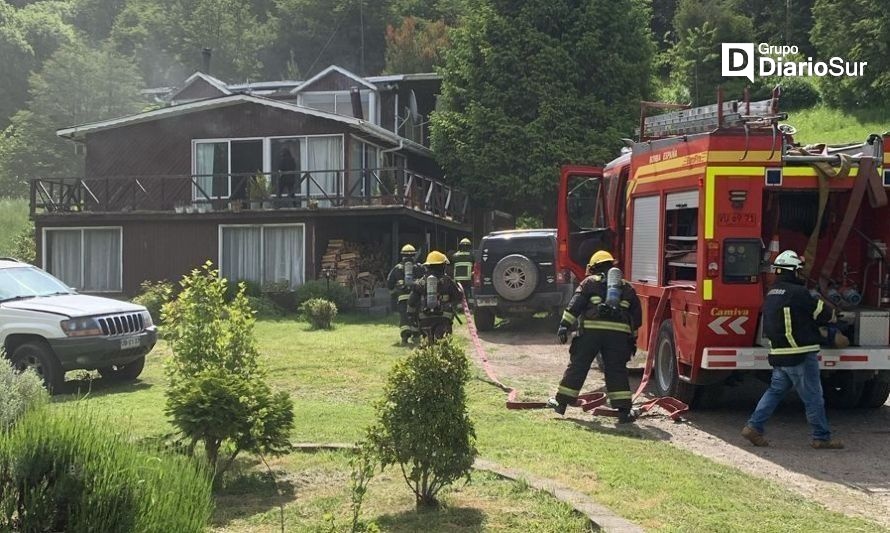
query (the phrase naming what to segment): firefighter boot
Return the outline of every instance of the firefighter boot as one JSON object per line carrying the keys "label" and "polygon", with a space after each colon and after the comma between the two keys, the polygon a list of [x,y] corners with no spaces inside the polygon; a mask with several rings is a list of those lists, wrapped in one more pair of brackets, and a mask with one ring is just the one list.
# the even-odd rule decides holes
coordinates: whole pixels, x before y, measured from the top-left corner
{"label": "firefighter boot", "polygon": [[835,440],[813,440],[811,443],[812,448],[817,449],[843,449],[844,445],[841,441]]}
{"label": "firefighter boot", "polygon": [[567,404],[558,402],[555,398],[550,398],[547,403],[547,407],[553,409],[556,413],[560,415],[564,415],[566,411]]}
{"label": "firefighter boot", "polygon": [[760,447],[764,447],[769,446],[769,442],[764,438],[762,434],[750,426],[746,425],[741,432],[741,435],[748,440],[755,446]]}
{"label": "firefighter boot", "polygon": [[618,418],[617,423],[620,424],[633,423],[637,418],[636,414],[631,410],[623,408],[619,408],[618,411]]}

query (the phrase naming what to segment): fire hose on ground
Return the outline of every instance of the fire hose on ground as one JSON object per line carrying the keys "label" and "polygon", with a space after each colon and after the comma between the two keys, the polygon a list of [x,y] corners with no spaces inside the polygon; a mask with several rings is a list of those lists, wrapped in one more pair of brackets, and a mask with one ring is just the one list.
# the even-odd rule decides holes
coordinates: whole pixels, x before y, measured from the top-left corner
{"label": "fire hose on ground", "polygon": [[[478,359],[488,379],[491,383],[507,393],[506,408],[511,410],[548,408],[547,402],[533,401],[522,401],[518,399],[520,391],[501,382],[489,361],[479,336],[465,296],[463,295],[463,308],[470,336]],[[634,410],[639,413],[648,413],[656,407],[661,408],[669,418],[677,422],[682,421],[682,415],[688,411],[688,405],[674,397],[658,397],[634,406]],[[581,394],[572,406],[596,416],[618,416],[618,411],[607,406],[607,394],[602,392],[589,392]],[[648,385],[654,365],[655,352],[654,348],[657,338],[657,329],[653,327],[650,335],[648,352],[641,382],[633,396],[634,403],[642,396]],[[659,300],[655,316],[663,316],[670,290],[683,287],[670,287]]]}

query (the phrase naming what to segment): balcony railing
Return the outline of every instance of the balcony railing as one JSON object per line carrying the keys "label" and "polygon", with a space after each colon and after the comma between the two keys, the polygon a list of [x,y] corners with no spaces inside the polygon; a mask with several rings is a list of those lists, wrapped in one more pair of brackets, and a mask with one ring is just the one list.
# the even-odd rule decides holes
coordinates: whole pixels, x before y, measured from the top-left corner
{"label": "balcony railing", "polygon": [[33,178],[30,184],[31,214],[46,213],[105,213],[170,211],[180,213],[285,209],[343,209],[376,206],[402,206],[442,218],[459,222],[467,221],[468,199],[466,194],[435,179],[402,168],[379,168],[362,170],[329,170],[323,171],[196,175],[117,176],[82,178]]}

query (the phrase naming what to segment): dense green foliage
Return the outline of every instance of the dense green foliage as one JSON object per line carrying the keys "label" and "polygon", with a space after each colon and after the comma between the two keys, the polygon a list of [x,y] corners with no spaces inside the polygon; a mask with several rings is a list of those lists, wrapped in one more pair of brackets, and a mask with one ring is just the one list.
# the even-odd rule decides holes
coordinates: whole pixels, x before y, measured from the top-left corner
{"label": "dense green foliage", "polygon": [[348,288],[338,283],[326,281],[317,280],[315,281],[308,281],[295,290],[297,308],[308,300],[320,298],[334,303],[340,312],[348,312],[354,307],[355,301],[354,293]]}
{"label": "dense green foliage", "polygon": [[[24,260],[23,252],[28,252],[33,259],[36,251],[34,240],[34,228],[28,218],[28,201],[23,198],[0,198],[0,227],[4,228],[4,232],[0,232],[0,257],[14,257]],[[31,242],[23,242],[26,240]]]}
{"label": "dense green foliage", "polygon": [[[255,317],[242,288],[230,303],[226,299],[227,283],[209,263],[184,278],[181,283],[182,290],[175,301],[164,305],[162,314],[165,334],[173,353],[166,366],[168,383],[166,411],[173,424],[191,445],[201,442],[208,461],[216,475],[223,474],[240,452],[277,455],[290,450],[289,435],[294,423],[292,400],[286,392],[274,392],[267,383],[265,370],[260,363],[254,331]],[[224,445],[230,452],[223,462],[219,460]]]}
{"label": "dense green foliage", "polygon": [[548,200],[554,192],[560,163],[601,163],[612,158],[620,145],[620,138],[630,135],[638,115],[639,101],[649,95],[650,71],[654,49],[648,27],[648,12],[640,0],[578,2],[573,0],[523,2],[493,1],[465,19],[463,25],[453,33],[453,44],[446,54],[440,112],[433,114],[432,146],[446,171],[477,198],[509,204],[515,212],[537,210],[556,204]]}
{"label": "dense green foliage", "polygon": [[303,302],[298,309],[306,321],[307,320],[313,329],[331,329],[338,311],[337,307],[334,303],[324,299],[318,298],[314,298]]}
{"label": "dense green foliage", "polygon": [[443,340],[421,346],[405,359],[394,366],[389,375],[382,400],[376,405],[377,423],[369,429],[368,438],[382,467],[398,465],[407,483],[415,495],[418,506],[436,506],[439,491],[457,480],[468,477],[476,455],[474,425],[469,416],[467,395],[465,387],[470,378],[470,366],[462,345],[451,336]]}
{"label": "dense green foliage", "polygon": [[19,419],[29,411],[46,403],[49,395],[43,386],[43,381],[32,369],[19,374],[6,357],[4,352],[0,349],[0,396],[3,400],[0,404],[0,433],[9,430],[14,424]]}
{"label": "dense green foliage", "polygon": [[101,531],[158,531],[199,532],[205,530],[212,510],[210,483],[206,470],[185,457],[139,449],[129,443],[127,436],[115,433],[95,417],[73,409],[39,409],[28,412],[9,432],[0,432],[0,531],[59,531],[78,532]]}
{"label": "dense green foliage", "polygon": [[174,295],[175,288],[173,283],[165,280],[159,281],[155,281],[145,280],[140,285],[140,292],[132,301],[147,308],[155,324],[161,323],[161,314],[163,306],[169,302]]}

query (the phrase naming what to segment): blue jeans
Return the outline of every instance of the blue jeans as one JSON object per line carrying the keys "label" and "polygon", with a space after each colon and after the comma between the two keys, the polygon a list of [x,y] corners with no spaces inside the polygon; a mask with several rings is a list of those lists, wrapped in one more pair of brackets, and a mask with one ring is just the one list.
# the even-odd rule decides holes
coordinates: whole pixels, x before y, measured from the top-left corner
{"label": "blue jeans", "polygon": [[769,389],[764,393],[750,419],[747,424],[759,432],[764,434],[764,425],[778,406],[789,389],[794,388],[804,404],[807,419],[812,428],[812,436],[814,440],[830,440],[831,435],[825,410],[817,352],[806,354],[804,362],[794,366],[774,367]]}

